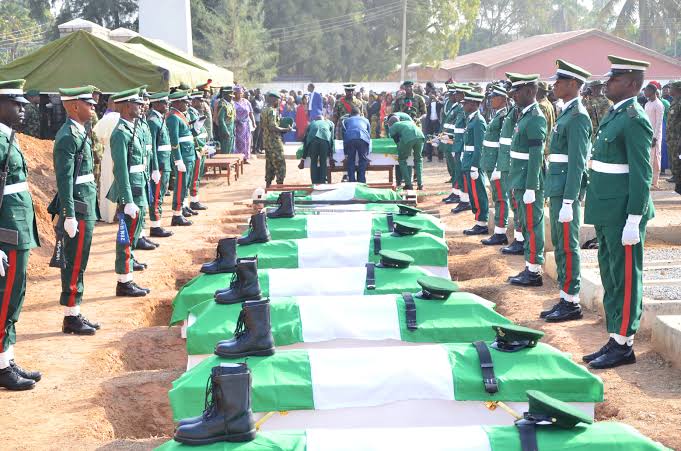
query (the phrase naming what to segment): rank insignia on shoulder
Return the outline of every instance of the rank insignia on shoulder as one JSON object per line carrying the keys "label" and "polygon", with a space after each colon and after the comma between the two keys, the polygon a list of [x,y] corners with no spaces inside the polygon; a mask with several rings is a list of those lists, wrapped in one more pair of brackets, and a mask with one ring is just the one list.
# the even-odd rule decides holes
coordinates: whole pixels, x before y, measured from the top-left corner
{"label": "rank insignia on shoulder", "polygon": [[532,115],[537,116],[539,115],[539,110],[538,108],[534,108],[532,111]]}
{"label": "rank insignia on shoulder", "polygon": [[629,117],[634,118],[638,116],[639,115],[635,108],[634,103],[627,108],[627,112]]}

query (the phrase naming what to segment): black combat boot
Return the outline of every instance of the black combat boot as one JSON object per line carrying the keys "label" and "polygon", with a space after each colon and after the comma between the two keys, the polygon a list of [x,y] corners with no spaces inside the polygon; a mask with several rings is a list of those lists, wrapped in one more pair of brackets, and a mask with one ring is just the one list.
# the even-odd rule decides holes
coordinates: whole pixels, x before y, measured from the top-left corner
{"label": "black combat boot", "polygon": [[142,297],[148,295],[147,291],[144,290],[138,287],[131,281],[123,283],[124,282],[118,282],[116,288],[116,297]]}
{"label": "black combat boot", "polygon": [[291,218],[295,216],[295,209],[294,192],[281,192],[277,201],[279,205],[275,210],[267,213],[267,217],[272,219],[277,218]]}
{"label": "black combat boot", "polygon": [[508,240],[506,234],[500,234],[494,233],[496,234],[493,234],[488,238],[480,241],[484,245],[506,245],[508,244]]}
{"label": "black combat boot", "polygon": [[192,221],[188,220],[184,215],[173,215],[171,222],[171,226],[190,226],[192,225]]}
{"label": "black combat boot", "polygon": [[216,257],[213,261],[202,265],[201,272],[208,274],[233,273],[236,269],[237,259],[236,254],[237,238],[225,238],[220,240],[217,246]]}
{"label": "black combat boot", "polygon": [[249,300],[259,300],[261,297],[261,291],[258,278],[257,267],[257,258],[251,259],[239,259],[237,263],[236,272],[233,274],[229,289],[223,290],[218,290],[215,294],[215,301],[219,304],[232,304]]}
{"label": "black combat boot", "polygon": [[240,358],[250,356],[270,356],[274,354],[275,350],[273,337],[271,332],[270,311],[269,299],[253,301],[244,302],[237,323],[233,338],[228,340],[224,340],[217,343],[214,353],[221,357],[228,358]]}
{"label": "black combat boot", "polygon": [[162,228],[163,227],[152,227],[150,230],[150,236],[160,238],[164,238],[169,237],[173,235],[173,232]]}
{"label": "black combat boot", "polygon": [[76,316],[65,316],[63,320],[62,332],[65,334],[86,335],[93,335],[96,333],[96,329],[90,326],[83,321],[83,317],[80,315]]}
{"label": "black combat boot", "polygon": [[10,360],[10,365],[17,374],[25,379],[29,379],[36,382],[40,381],[42,376],[40,372],[36,371],[32,371],[24,369],[17,364],[14,359]]}
{"label": "black combat boot", "polygon": [[501,249],[502,254],[511,255],[524,255],[524,241],[513,240],[514,242],[507,246]]}
{"label": "black combat boot", "polygon": [[4,388],[11,391],[20,391],[32,389],[35,387],[35,381],[31,379],[25,378],[18,373],[11,365],[0,370],[0,387]]}
{"label": "black combat boot", "polygon": [[553,311],[548,314],[544,317],[545,321],[550,322],[562,322],[581,319],[583,315],[581,307],[578,303],[574,303],[561,299],[559,303],[555,306]]}
{"label": "black combat boot", "polygon": [[207,208],[205,205],[198,201],[194,202],[190,202],[189,208],[193,211],[200,211],[207,210]]}
{"label": "black combat boot", "polygon": [[264,211],[251,216],[248,233],[246,237],[242,237],[238,239],[237,244],[242,245],[246,245],[258,243],[264,243],[269,241],[271,237],[269,229],[267,225],[267,219]]}
{"label": "black combat boot", "polygon": [[190,445],[202,445],[219,442],[246,442],[255,439],[256,432],[250,404],[251,394],[251,376],[250,371],[245,363],[224,363],[219,366],[213,367],[207,385],[205,408],[202,416],[184,420],[178,426],[175,432],[174,439],[180,443]]}

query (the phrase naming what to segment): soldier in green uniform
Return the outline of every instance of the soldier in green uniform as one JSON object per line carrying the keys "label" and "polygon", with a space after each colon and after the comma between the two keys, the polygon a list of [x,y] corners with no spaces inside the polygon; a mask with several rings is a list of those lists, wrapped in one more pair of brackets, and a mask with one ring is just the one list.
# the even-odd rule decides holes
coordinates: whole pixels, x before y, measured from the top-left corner
{"label": "soldier in green uniform", "polygon": [[118,277],[115,296],[142,297],[151,291],[138,286],[133,280],[133,272],[144,270],[147,265],[137,262],[132,251],[141,231],[140,218],[144,213],[139,206],[147,205],[147,174],[145,166],[145,151],[143,138],[138,125],[138,121],[144,101],[139,95],[139,87],[114,94],[112,98],[120,114],[120,120],[112,134],[110,140],[114,180],[106,198],[118,204],[119,226],[116,242],[116,255],[115,270]]}
{"label": "soldier in green uniform", "polygon": [[549,310],[542,312],[540,316],[548,322],[559,322],[579,319],[583,316],[579,302],[580,280],[580,258],[579,235],[581,210],[579,196],[585,174],[587,156],[591,146],[591,122],[579,96],[582,86],[591,74],[582,68],[562,60],[557,60],[557,72],[553,89],[555,96],[564,102],[562,111],[558,118],[551,140],[549,158],[549,167],[545,189],[545,197],[549,198],[551,238],[553,245],[558,277],[557,281],[560,289],[559,302]]}
{"label": "soldier in green uniform", "polygon": [[[454,173],[454,177],[452,181],[452,187],[460,189],[458,193],[460,200],[458,204],[451,212],[455,214],[465,211],[471,210],[470,197],[468,190],[468,182],[465,173],[462,169],[462,156],[464,149],[464,137],[466,129],[467,117],[462,104],[457,108],[454,125],[453,159]],[[465,85],[458,85],[456,88],[458,98],[462,101],[467,94],[472,91]]]}
{"label": "soldier in green uniform", "polygon": [[140,96],[144,102],[141,108],[140,115],[138,122],[139,131],[143,140],[144,160],[147,182],[146,204],[138,205],[141,212],[139,221],[140,235],[135,244],[133,249],[140,250],[154,250],[160,245],[146,238],[146,213],[152,204],[153,190],[153,182],[160,179],[160,172],[158,169],[158,162],[153,147],[153,142],[150,128],[148,123],[147,116],[149,105],[149,95],[146,90],[147,86],[140,87]]}
{"label": "soldier in green uniform", "polygon": [[392,116],[389,120],[389,136],[397,143],[398,161],[400,170],[407,189],[413,189],[411,168],[408,165],[407,161],[409,157],[413,157],[414,169],[416,174],[417,186],[419,190],[423,190],[422,169],[422,153],[425,142],[425,137],[419,127],[412,121],[400,121],[397,116]]}
{"label": "soldier in green uniform", "polygon": [[544,154],[548,156],[550,138],[553,131],[556,120],[556,112],[554,106],[548,98],[548,93],[552,90],[547,82],[541,81],[538,84],[537,102],[547,121],[547,136],[545,145]]}
{"label": "soldier in green uniform", "polygon": [[681,195],[681,81],[674,81],[670,83],[670,92],[672,96],[672,101],[669,109],[666,134],[668,155],[671,166],[672,177],[671,180],[675,185],[675,191]]}
{"label": "soldier in green uniform", "polygon": [[147,119],[151,135],[152,151],[156,158],[158,173],[152,172],[152,186],[149,212],[150,224],[150,236],[161,238],[172,236],[173,232],[163,228],[161,224],[164,196],[168,189],[173,164],[171,160],[171,147],[169,133],[166,124],[166,115],[168,111],[168,92],[160,92],[149,96],[150,107]]}
{"label": "soldier in green uniform", "polygon": [[479,168],[487,124],[479,109],[485,97],[482,93],[470,92],[465,95],[463,107],[466,115],[467,126],[464,135],[464,151],[462,159],[462,171],[467,184],[467,190],[472,201],[472,209],[476,223],[472,228],[464,230],[464,235],[477,235],[489,233],[487,222],[489,213],[487,191],[485,186],[486,176]]}
{"label": "soldier in green uniform", "polygon": [[87,267],[94,228],[97,218],[97,187],[95,183],[92,143],[85,126],[90,120],[95,103],[92,97],[93,87],[85,87],[60,90],[61,100],[67,114],[67,119],[56,135],[53,153],[53,162],[59,198],[59,214],[63,220],[65,236],[63,249],[65,265],[61,267],[61,281],[62,287],[60,301],[65,310],[62,328],[63,333],[72,333],[78,335],[94,335],[100,324],[88,321],[80,312],[84,288],[84,273]]}
{"label": "soldier in green uniform", "polygon": [[218,117],[217,122],[219,134],[220,148],[220,152],[224,154],[229,154],[233,153],[234,145],[234,138],[235,118],[236,112],[232,100],[233,87],[229,86],[221,87],[221,98],[218,107]]}
{"label": "soldier in green uniform", "polygon": [[299,168],[303,168],[305,159],[310,157],[310,171],[312,184],[322,184],[326,182],[327,174],[327,167],[328,159],[333,156],[335,149],[335,129],[332,121],[325,119],[321,116],[316,116],[309,124],[303,139],[303,155]]}
{"label": "soldier in green uniform", "polygon": [[347,83],[343,85],[345,92],[345,96],[340,98],[336,103],[334,107],[333,117],[332,120],[334,124],[336,133],[336,139],[343,139],[342,132],[342,118],[347,115],[350,115],[353,106],[358,107],[360,111],[363,111],[363,102],[354,96],[356,85],[352,83]]}
{"label": "soldier in green uniform", "polygon": [[461,187],[458,183],[460,171],[460,154],[457,155],[454,149],[454,144],[458,136],[463,135],[460,133],[456,133],[456,123],[458,119],[463,113],[463,107],[462,103],[465,92],[460,85],[453,83],[448,89],[448,98],[442,110],[442,117],[441,128],[443,132],[443,138],[447,141],[440,144],[442,150],[445,154],[448,172],[450,176],[448,183],[451,183],[452,189],[452,193],[447,197],[443,199],[444,203],[449,204],[458,203],[462,194]]}
{"label": "soldier in green uniform", "polygon": [[604,293],[603,300],[607,329],[611,337],[607,344],[597,352],[583,357],[590,367],[598,369],[615,367],[636,362],[633,346],[634,336],[639,327],[642,310],[643,285],[642,281],[644,241],[647,222],[654,217],[654,208],[649,189],[652,179],[650,156],[653,133],[651,125],[643,109],[637,101],[637,96],[643,84],[645,70],[650,63],[610,55],[611,69],[606,86],[607,96],[614,104],[610,112],[602,119],[593,148],[585,206],[585,223],[594,224],[599,245],[598,253],[599,267]]}
{"label": "soldier in green uniform", "polygon": [[28,188],[28,170],[24,157],[14,134],[13,127],[19,126],[24,117],[24,107],[28,102],[23,96],[24,80],[0,81],[0,171],[7,167],[7,177],[1,194],[2,202],[0,206],[0,387],[14,391],[32,389],[41,378],[40,372],[23,370],[14,360],[14,345],[16,341],[15,325],[18,321],[25,295],[26,285],[26,275],[30,249],[40,246],[32,198]]}
{"label": "soldier in green uniform", "polygon": [[286,163],[284,155],[284,148],[282,138],[282,134],[292,130],[291,124],[287,128],[280,127],[280,117],[279,106],[280,97],[278,93],[272,91],[267,94],[268,105],[263,111],[261,117],[261,125],[263,132],[263,146],[265,151],[266,161],[266,172],[265,177],[266,185],[268,188],[276,177],[276,184],[283,184],[286,174]]}
{"label": "soldier in green uniform", "polygon": [[519,206],[518,210],[522,221],[524,240],[525,269],[516,276],[509,279],[511,284],[523,286],[541,286],[543,282],[541,272],[541,266],[544,261],[544,197],[543,193],[544,175],[544,144],[547,135],[546,120],[536,100],[538,74],[526,75],[507,73],[507,77],[512,81],[512,89],[517,90],[516,98],[520,113],[512,140],[510,156],[511,160],[510,183]]}
{"label": "soldier in green uniform", "polygon": [[[599,80],[594,80],[589,83],[588,89],[590,94],[584,104],[592,123],[592,130],[596,131],[599,127],[600,123],[607,114],[609,109],[612,105],[612,103],[603,93],[604,82]],[[593,137],[595,140],[595,132]]]}
{"label": "soldier in green uniform", "polygon": [[[92,152],[94,160],[94,167],[93,172],[95,179],[95,183],[98,191],[100,190],[101,168],[101,162],[104,154],[105,148],[104,144],[93,131],[94,128],[99,121],[96,108],[98,100],[101,95],[101,91],[95,86],[91,86],[93,89],[93,101],[95,102],[95,106],[91,112],[90,126],[92,143]],[[97,218],[100,219],[99,208],[99,201],[97,204]]]}
{"label": "soldier in green uniform", "polygon": [[187,116],[187,111],[189,107],[188,91],[177,91],[168,95],[172,106],[166,119],[166,125],[168,129],[171,146],[171,156],[173,160],[174,179],[172,203],[173,215],[171,226],[189,226],[193,223],[184,217],[194,215],[194,211],[189,211],[185,203],[196,158],[194,139]]}
{"label": "soldier in green uniform", "polygon": [[489,100],[491,109],[495,112],[486,130],[483,143],[483,150],[480,165],[480,169],[486,173],[490,180],[492,196],[495,205],[494,226],[494,233],[488,238],[480,241],[485,245],[501,245],[508,244],[506,229],[508,222],[509,199],[507,194],[508,176],[508,171],[502,172],[496,167],[499,155],[501,129],[507,113],[507,103],[508,95],[504,86],[495,83],[490,89]]}
{"label": "soldier in green uniform", "polygon": [[200,115],[206,117],[205,125],[207,136],[207,141],[213,141],[214,137],[213,128],[213,115],[209,103],[211,95],[211,87],[212,80],[209,79],[206,83],[203,83],[196,86],[196,89],[202,93],[200,100],[195,108],[198,110]]}
{"label": "soldier in green uniform", "polygon": [[408,80],[403,82],[402,86],[405,92],[404,97],[398,97],[393,103],[392,112],[404,112],[408,114],[420,125],[420,118],[426,114],[426,105],[425,100],[421,95],[414,93],[413,89],[414,81]]}
{"label": "soldier in green uniform", "polygon": [[191,100],[192,104],[188,110],[190,123],[192,124],[192,132],[195,137],[196,158],[197,158],[190,184],[190,201],[189,208],[194,211],[200,211],[208,209],[205,205],[200,202],[199,195],[199,189],[201,178],[205,171],[205,162],[207,153],[206,146],[208,138],[208,133],[206,127],[208,121],[208,117],[202,114],[201,110],[204,104],[203,99],[203,91],[198,90],[191,93]]}

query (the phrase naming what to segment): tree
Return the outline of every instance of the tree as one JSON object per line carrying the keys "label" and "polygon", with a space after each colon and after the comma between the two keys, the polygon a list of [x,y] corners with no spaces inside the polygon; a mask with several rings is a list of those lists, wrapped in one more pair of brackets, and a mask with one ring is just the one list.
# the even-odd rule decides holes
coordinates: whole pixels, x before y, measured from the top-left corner
{"label": "tree", "polygon": [[80,18],[88,20],[111,29],[115,29],[121,27],[129,28],[136,31],[138,27],[137,19],[138,13],[138,4],[137,0],[64,0],[59,14],[57,18],[57,23],[63,23],[76,18]]}
{"label": "tree", "polygon": [[669,18],[677,19],[680,6],[677,0],[623,0],[607,0],[598,11],[599,22],[607,22],[614,16],[615,22],[613,32],[617,35],[625,37],[628,30],[638,25],[638,33],[637,40],[639,44],[651,48],[664,48],[670,34],[674,33],[675,37],[678,27],[678,22],[666,20]]}
{"label": "tree", "polygon": [[5,0],[0,5],[0,65],[5,64],[35,49],[43,43],[46,35],[47,26],[41,24],[31,17],[31,12],[20,0]]}

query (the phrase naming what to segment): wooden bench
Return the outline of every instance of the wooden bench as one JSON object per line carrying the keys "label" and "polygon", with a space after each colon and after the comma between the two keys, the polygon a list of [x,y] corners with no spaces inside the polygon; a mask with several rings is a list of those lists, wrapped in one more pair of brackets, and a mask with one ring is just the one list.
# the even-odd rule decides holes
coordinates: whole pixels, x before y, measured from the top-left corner
{"label": "wooden bench", "polygon": [[207,158],[205,161],[206,174],[208,175],[208,169],[212,169],[212,171],[214,176],[221,175],[223,170],[225,169],[228,180],[228,185],[230,185],[231,175],[233,172],[235,181],[238,181],[240,175],[242,175],[244,170],[243,168],[244,164],[241,155],[217,154],[211,158]]}

